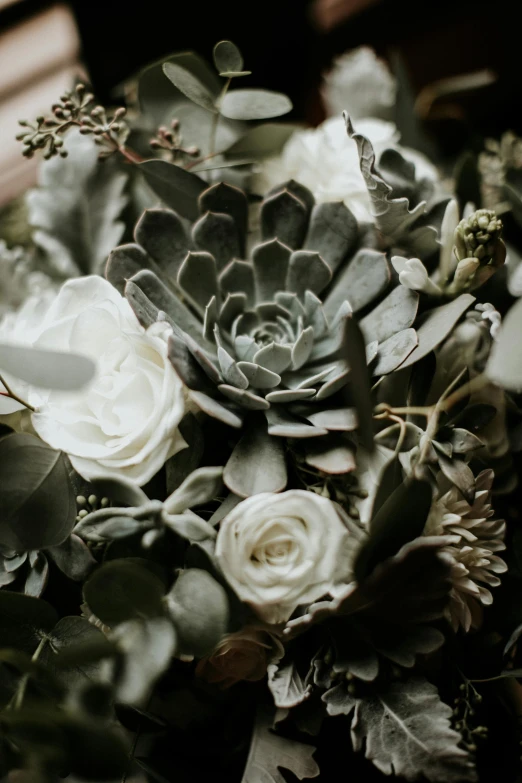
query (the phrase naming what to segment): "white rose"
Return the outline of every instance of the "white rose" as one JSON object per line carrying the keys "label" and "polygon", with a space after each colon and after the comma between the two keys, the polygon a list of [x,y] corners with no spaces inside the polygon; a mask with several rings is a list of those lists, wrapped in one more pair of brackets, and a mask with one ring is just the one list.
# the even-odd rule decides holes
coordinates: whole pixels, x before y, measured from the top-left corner
{"label": "white rose", "polygon": [[[373,222],[370,198],[361,172],[356,143],[348,137],[344,120],[339,116],[327,120],[317,128],[295,132],[284,147],[280,156],[263,161],[253,179],[252,186],[254,191],[262,195],[284,182],[293,179],[309,188],[318,202],[343,201],[359,222]],[[356,131],[372,141],[377,159],[386,148],[397,148],[405,158],[415,164],[417,172],[422,163],[421,178],[437,179],[437,171],[422,154],[398,146],[399,134],[393,123],[377,119],[362,119],[355,122]]]}
{"label": "white rose", "polygon": [[96,376],[84,390],[75,393],[35,389],[15,379],[5,378],[15,392],[37,410],[32,416],[32,424],[38,435],[53,447],[67,452],[75,469],[87,479],[97,476],[124,476],[142,485],[149,481],[170,456],[187,446],[177,428],[184,412],[184,387],[168,360],[166,339],[171,331],[166,323],[157,323],[146,330],[141,327],[128,303],[110,283],[96,275],[66,281],[56,296],[28,300],[18,313],[8,315],[0,323],[0,339],[60,351],[70,351],[88,356],[96,362]]}
{"label": "white rose", "polygon": [[291,490],[280,494],[266,493],[255,495],[239,503],[223,520],[216,541],[216,556],[225,577],[240,599],[251,606],[264,621],[271,624],[286,622],[298,606],[309,604],[334,590],[337,585],[350,581],[354,554],[360,540],[355,527],[351,531],[338,506],[331,501],[312,492],[301,490]]}
{"label": "white rose", "polygon": [[396,95],[396,81],[385,62],[377,57],[370,47],[362,46],[344,54],[335,60],[332,68],[324,77],[321,93],[329,116],[341,114],[343,110],[348,110],[352,119],[371,116],[385,117],[389,115],[394,104]]}

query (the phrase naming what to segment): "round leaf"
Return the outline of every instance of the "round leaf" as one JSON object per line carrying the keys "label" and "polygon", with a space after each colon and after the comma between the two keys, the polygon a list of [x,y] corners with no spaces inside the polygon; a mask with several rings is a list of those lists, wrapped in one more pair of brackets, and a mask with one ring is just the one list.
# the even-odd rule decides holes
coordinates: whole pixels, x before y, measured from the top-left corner
{"label": "round leaf", "polygon": [[182,573],[167,596],[167,606],[179,636],[181,652],[201,657],[207,655],[212,651],[226,632],[229,614],[229,605],[227,595],[223,587],[206,571],[192,567]]}
{"label": "round leaf", "polygon": [[215,45],[213,52],[213,58],[216,69],[222,75],[226,72],[241,72],[243,68],[243,58],[238,48],[230,41],[226,40],[222,40]]}
{"label": "round leaf", "polygon": [[94,572],[84,586],[83,596],[93,614],[103,622],[110,626],[135,618],[144,617],[154,617],[162,614],[162,601],[164,593],[162,582],[143,565],[128,559],[107,562]]}
{"label": "round leaf", "polygon": [[2,647],[10,647],[28,652],[32,654],[40,642],[43,634],[49,632],[55,625],[58,619],[58,615],[50,604],[40,599],[13,592],[2,590],[0,594],[0,635]]}
{"label": "round leaf", "polygon": [[68,475],[66,461],[62,452],[54,450],[34,436],[23,433],[15,433],[0,440],[0,546],[13,551],[37,550],[57,545],[65,541],[73,529],[76,517],[76,505],[74,489]]}
{"label": "round leaf", "polygon": [[280,93],[258,89],[239,89],[226,93],[221,105],[221,114],[226,117],[237,120],[260,120],[283,115],[292,110],[292,103],[286,95]]}

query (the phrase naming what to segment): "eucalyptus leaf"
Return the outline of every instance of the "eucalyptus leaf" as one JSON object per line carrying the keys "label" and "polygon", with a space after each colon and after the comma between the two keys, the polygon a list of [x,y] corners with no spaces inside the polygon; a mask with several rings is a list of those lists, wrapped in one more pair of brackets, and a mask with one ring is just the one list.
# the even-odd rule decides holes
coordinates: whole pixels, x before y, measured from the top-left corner
{"label": "eucalyptus leaf", "polygon": [[220,109],[222,115],[231,119],[240,120],[261,120],[283,115],[292,110],[292,104],[289,98],[281,93],[254,88],[249,89],[238,89],[227,92],[222,101]]}
{"label": "eucalyptus leaf", "polygon": [[229,612],[229,604],[227,595],[223,587],[207,571],[193,568],[183,571],[166,597],[166,606],[173,621],[179,637],[180,652],[201,657],[210,654],[227,631]]}
{"label": "eucalyptus leaf", "polygon": [[91,358],[74,353],[61,352],[12,344],[0,343],[0,371],[5,372],[24,381],[32,386],[63,391],[74,391],[82,389],[91,381],[94,376],[96,367]]}
{"label": "eucalyptus leaf", "polygon": [[127,559],[107,561],[95,571],[84,585],[83,592],[84,598],[93,614],[106,624],[110,626],[139,617],[156,617],[163,613],[162,602],[164,591],[162,582],[148,569],[140,564]]}
{"label": "eucalyptus leaf", "polygon": [[140,162],[138,166],[149,186],[160,199],[169,207],[184,217],[194,220],[199,216],[198,203],[198,197],[206,189],[206,183],[196,175],[170,162],[158,159],[151,159]]}
{"label": "eucalyptus leaf", "polygon": [[263,123],[247,130],[241,137],[223,152],[225,159],[229,161],[249,159],[259,159],[275,155],[279,152],[297,129],[296,125],[281,123]]}
{"label": "eucalyptus leaf", "polygon": [[0,634],[2,647],[9,647],[27,652],[32,655],[41,641],[42,635],[52,630],[58,621],[58,615],[55,609],[47,602],[38,598],[4,590],[0,590]]}
{"label": "eucalyptus leaf", "polygon": [[215,98],[205,84],[192,72],[176,62],[169,61],[164,63],[163,68],[163,72],[176,88],[182,92],[185,96],[198,105],[207,110],[213,112],[217,111],[215,104]]}
{"label": "eucalyptus leaf", "polygon": [[225,483],[232,493],[244,498],[263,492],[279,492],[285,488],[287,481],[287,471],[283,445],[279,439],[270,436],[267,431],[267,424],[262,421],[256,424],[252,423],[235,447],[225,467],[224,478]]}
{"label": "eucalyptus leaf", "polygon": [[0,440],[0,545],[14,551],[38,550],[57,545],[65,541],[72,531],[76,518],[76,503],[74,490],[68,474],[68,468],[63,453],[51,448],[34,436],[23,433],[15,433]]}
{"label": "eucalyptus leaf", "polygon": [[224,72],[241,72],[243,68],[243,58],[240,51],[237,46],[228,40],[221,40],[214,47],[213,54],[213,58],[216,69],[221,76]]}

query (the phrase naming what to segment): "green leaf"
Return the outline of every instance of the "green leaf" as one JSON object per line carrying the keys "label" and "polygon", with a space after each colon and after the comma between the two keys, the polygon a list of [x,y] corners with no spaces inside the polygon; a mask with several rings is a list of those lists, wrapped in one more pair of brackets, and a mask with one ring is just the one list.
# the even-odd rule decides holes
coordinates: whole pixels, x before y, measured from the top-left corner
{"label": "green leaf", "polygon": [[0,546],[13,551],[25,551],[42,549],[60,544],[71,534],[76,519],[76,503],[74,489],[69,477],[66,461],[63,453],[50,448],[36,437],[23,433],[15,433],[0,440]]}
{"label": "green leaf", "polygon": [[414,225],[425,211],[427,203],[421,202],[410,212],[408,198],[389,198],[393,190],[375,170],[375,154],[371,142],[365,137],[355,131],[348,115],[344,113],[348,135],[356,142],[358,150],[361,170],[371,201],[376,227],[391,243],[406,244],[412,252],[422,258],[434,252],[437,248],[437,237],[435,229],[426,226],[418,227]]}
{"label": "green leaf", "polygon": [[[166,60],[162,58],[146,68],[140,73],[138,87],[139,101],[144,115],[151,120],[151,129],[170,122],[173,116],[178,117],[179,111],[183,104],[190,106],[195,105],[186,103],[185,95],[176,88],[165,76],[163,68]],[[221,81],[204,59],[194,52],[180,52],[168,58],[168,62],[181,66],[195,77],[215,99],[219,96],[221,89]],[[180,117],[184,134],[186,129],[183,123],[184,118]],[[188,134],[187,138],[193,139],[192,134]]]}
{"label": "green leaf", "polygon": [[231,119],[240,120],[261,120],[278,116],[288,113],[292,108],[292,103],[286,95],[276,92],[254,88],[252,89],[240,89],[227,92],[222,102],[220,109],[222,115]]}
{"label": "green leaf", "polygon": [[350,369],[350,390],[355,406],[359,423],[359,434],[362,444],[368,452],[372,452],[374,445],[373,409],[370,379],[367,366],[366,351],[364,340],[361,330],[354,318],[345,318],[343,348],[343,353]]}
{"label": "green leaf", "polygon": [[67,653],[81,648],[92,647],[104,639],[102,632],[85,618],[74,616],[61,618],[48,636],[48,641],[41,653],[39,659],[53,674],[60,682],[68,688],[80,686],[91,680],[96,679],[100,669],[100,661],[90,661],[82,665],[74,664],[63,666],[58,661],[58,656],[63,656],[62,661],[66,660]]}
{"label": "green leaf", "polygon": [[215,100],[213,95],[198,77],[178,63],[170,61],[163,64],[163,71],[172,84],[193,102],[205,109],[212,112],[216,112]]}
{"label": "green leaf", "polygon": [[427,313],[419,327],[417,327],[418,345],[409,355],[401,366],[401,370],[413,364],[423,358],[440,344],[448,335],[467,309],[475,302],[475,297],[469,294],[461,294],[458,298]]}
{"label": "green leaf", "polygon": [[522,331],[522,299],[518,299],[511,308],[503,320],[497,339],[494,341],[485,371],[489,379],[497,385],[509,391],[518,393],[522,391],[522,342],[520,338]]}
{"label": "green leaf", "polygon": [[0,635],[2,647],[11,647],[32,654],[38,646],[43,636],[53,628],[58,620],[58,616],[54,608],[48,603],[40,599],[9,591],[0,590]]}
{"label": "green leaf", "polygon": [[230,161],[249,159],[260,159],[278,154],[299,126],[285,123],[264,123],[251,128],[227,149],[223,153],[226,159]]}
{"label": "green leaf", "polygon": [[227,631],[229,612],[229,602],[224,588],[206,571],[193,568],[181,573],[166,599],[166,604],[179,636],[180,652],[201,657],[210,654]]}
{"label": "green leaf", "polygon": [[155,681],[167,669],[176,649],[177,635],[170,619],[163,617],[129,621],[120,624],[111,636],[111,641],[115,643],[123,660],[115,663],[116,685],[116,699],[122,703],[140,705],[146,700]]}
{"label": "green leaf", "polygon": [[215,45],[213,52],[213,59],[216,69],[221,75],[225,75],[225,72],[241,72],[243,68],[243,58],[240,51],[237,46],[228,40],[222,40]]}
{"label": "green leaf", "polygon": [[88,357],[72,353],[60,352],[18,345],[1,343],[0,348],[0,370],[20,379],[35,387],[65,391],[73,391],[82,389],[91,381],[94,376],[96,368],[95,363]]}
{"label": "green leaf", "polygon": [[388,498],[379,509],[370,522],[369,531],[369,537],[357,556],[354,568],[355,577],[360,582],[371,573],[378,564],[396,554],[402,546],[422,534],[432,502],[432,490],[429,482],[412,479],[408,479],[399,486]]}
{"label": "green leaf", "polygon": [[69,154],[67,158],[57,156],[41,164],[38,187],[28,193],[27,198],[29,224],[34,228],[33,241],[45,252],[50,269],[62,277],[94,273],[101,274],[109,253],[120,241],[124,230],[124,224],[119,218],[127,202],[124,192],[128,177],[120,170],[115,161],[107,161],[101,166],[98,160],[99,147],[92,142],[92,137],[82,135],[75,129],[68,131],[65,147]]}
{"label": "green leaf", "polygon": [[148,498],[144,491],[139,486],[129,479],[125,477],[114,478],[103,476],[95,477],[90,480],[94,487],[97,491],[98,497],[107,497],[114,505],[126,505],[136,507],[140,506],[148,502]]}
{"label": "green leaf", "polygon": [[187,413],[180,423],[179,428],[181,434],[188,445],[188,449],[183,449],[176,454],[167,461],[165,466],[166,472],[166,485],[167,493],[171,494],[174,490],[178,488],[188,475],[197,468],[201,461],[203,455],[204,445],[203,433],[200,425],[193,413]]}
{"label": "green leaf", "polygon": [[265,708],[258,708],[257,718],[253,730],[249,754],[241,783],[287,783],[280,769],[290,770],[300,780],[318,777],[320,770],[313,757],[315,747],[283,737],[272,731],[274,716]]}
{"label": "green leaf", "polygon": [[224,475],[225,484],[234,494],[244,498],[263,492],[279,492],[285,488],[287,481],[287,471],[283,444],[279,438],[271,437],[268,433],[265,421],[250,426],[245,432],[235,447],[226,465]]}
{"label": "green leaf", "polygon": [[92,613],[103,622],[110,626],[135,618],[159,616],[163,614],[163,601],[164,589],[161,580],[139,563],[127,559],[109,561],[98,568],[84,585],[83,596]]}
{"label": "green leaf", "polygon": [[208,502],[214,500],[219,493],[223,485],[223,467],[202,467],[192,472],[183,482],[164,502],[164,508],[167,513],[172,514],[178,514],[188,509]]}
{"label": "green leaf", "polygon": [[382,773],[389,775],[393,774],[411,781],[417,780],[421,775],[434,783],[458,783],[478,780],[471,758],[467,752],[458,747],[461,737],[450,725],[452,710],[440,700],[436,688],[421,677],[405,681],[392,683],[368,693],[364,699],[357,699],[351,730],[355,750],[365,749],[365,754]]}
{"label": "green leaf", "polygon": [[308,698],[312,692],[312,688],[311,684],[306,684],[300,675],[294,662],[290,661],[283,662],[279,661],[274,663],[270,663],[267,668],[268,680],[268,685],[274,699],[274,703],[277,708],[284,709],[290,709],[300,704]]}
{"label": "green leaf", "polygon": [[199,195],[206,189],[207,185],[204,181],[194,174],[172,163],[157,159],[151,159],[138,164],[149,186],[160,199],[169,207],[190,220],[195,220],[199,217],[198,200]]}

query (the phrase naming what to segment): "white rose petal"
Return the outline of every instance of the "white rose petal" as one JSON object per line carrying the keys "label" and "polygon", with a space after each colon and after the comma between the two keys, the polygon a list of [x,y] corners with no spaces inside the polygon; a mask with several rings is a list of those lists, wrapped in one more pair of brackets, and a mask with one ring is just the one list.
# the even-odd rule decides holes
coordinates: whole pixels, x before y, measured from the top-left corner
{"label": "white rose petal", "polygon": [[75,469],[87,479],[97,476],[124,476],[142,485],[151,479],[168,458],[187,445],[177,429],[184,412],[184,393],[182,383],[168,360],[166,342],[171,329],[166,322],[154,324],[147,331],[141,327],[128,303],[110,283],[97,275],[67,281],[55,297],[28,301],[18,313],[8,315],[0,324],[0,336],[15,342],[56,350],[70,351],[88,356],[96,362],[97,370],[94,380],[81,392],[69,393],[31,388],[12,379],[12,388],[37,410],[32,417],[33,426],[38,435],[53,447],[67,452]]}
{"label": "white rose petal", "polygon": [[354,552],[359,543],[358,536],[349,531],[339,512],[338,507],[328,499],[305,490],[291,490],[280,494],[264,493],[250,497],[239,503],[223,521],[217,537],[216,555],[224,575],[241,600],[251,605],[263,620],[271,624],[286,622],[298,605],[306,605],[326,595],[340,583],[350,581]]}

